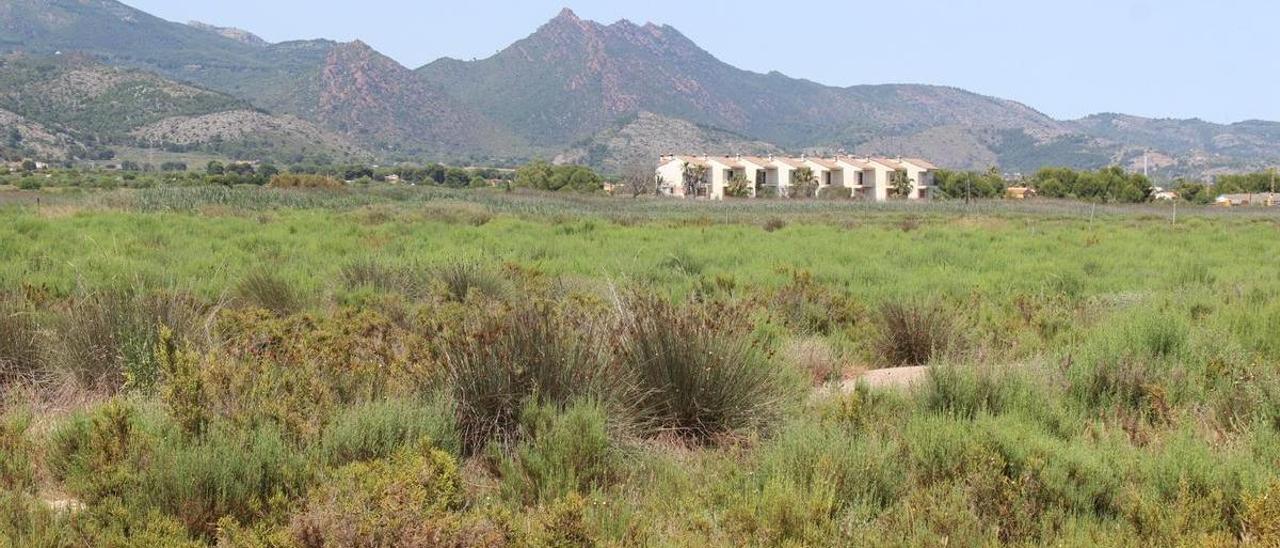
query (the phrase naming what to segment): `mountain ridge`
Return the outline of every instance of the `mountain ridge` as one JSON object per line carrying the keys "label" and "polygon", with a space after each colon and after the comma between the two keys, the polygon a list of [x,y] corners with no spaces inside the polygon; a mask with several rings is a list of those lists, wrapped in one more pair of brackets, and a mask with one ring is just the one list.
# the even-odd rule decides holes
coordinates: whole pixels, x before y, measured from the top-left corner
{"label": "mountain ridge", "polygon": [[[946,167],[984,169],[996,164],[1009,171],[1026,171],[1045,165],[1091,168],[1112,164],[1128,165],[1148,151],[1169,159],[1158,166],[1168,176],[1251,169],[1280,158],[1280,123],[1249,120],[1227,125],[1195,120],[1155,119],[1102,113],[1075,120],[1057,120],[1025,103],[973,93],[956,87],[921,84],[882,84],[835,87],[774,72],[756,73],[723,62],[672,26],[621,20],[608,25],[581,18],[568,7],[528,35],[485,59],[466,61],[444,57],[411,70],[361,42],[340,43],[325,39],[267,43],[247,32],[213,26],[171,23],[111,0],[12,0],[0,8],[0,49],[43,52],[82,51],[110,64],[142,69],[225,93],[271,113],[293,116],[339,134],[389,159],[448,159],[509,162],[535,157],[588,158],[597,167],[622,165],[621,159],[581,153],[583,143],[628,142],[645,151],[677,144],[652,132],[663,126],[697,144],[763,142],[784,150],[907,153],[933,158]],[[633,142],[650,135],[651,143]]]}

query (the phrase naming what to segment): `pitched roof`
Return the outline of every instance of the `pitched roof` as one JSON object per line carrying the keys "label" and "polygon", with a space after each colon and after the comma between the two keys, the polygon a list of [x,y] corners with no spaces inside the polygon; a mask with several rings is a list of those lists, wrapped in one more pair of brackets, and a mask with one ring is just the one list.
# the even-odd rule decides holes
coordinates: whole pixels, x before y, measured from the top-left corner
{"label": "pitched roof", "polygon": [[927,161],[921,159],[915,158],[905,158],[901,161],[926,170],[937,170],[938,168],[933,164]]}
{"label": "pitched roof", "polygon": [[738,168],[743,167],[737,158],[722,156],[714,156],[708,158],[708,161],[718,163],[718,164],[732,168]]}
{"label": "pitched roof", "polygon": [[702,158],[698,157],[690,156],[677,156],[673,158],[687,164],[695,165],[706,166],[706,162]]}
{"label": "pitched roof", "polygon": [[774,158],[774,162],[782,164],[792,168],[799,168],[804,167],[803,162],[798,159],[779,157]]}
{"label": "pitched roof", "polygon": [[903,169],[903,165],[900,163],[898,161],[886,158],[870,158],[871,162],[877,163],[895,170]]}
{"label": "pitched roof", "polygon": [[806,158],[806,161],[811,162],[824,168],[831,170],[840,169],[840,166],[835,163],[834,161],[821,158]]}
{"label": "pitched roof", "polygon": [[765,158],[750,156],[742,156],[742,161],[758,166],[765,167],[769,167],[773,164],[769,159]]}
{"label": "pitched roof", "polygon": [[861,169],[867,169],[871,167],[867,161],[849,157],[836,157],[835,162],[852,166]]}

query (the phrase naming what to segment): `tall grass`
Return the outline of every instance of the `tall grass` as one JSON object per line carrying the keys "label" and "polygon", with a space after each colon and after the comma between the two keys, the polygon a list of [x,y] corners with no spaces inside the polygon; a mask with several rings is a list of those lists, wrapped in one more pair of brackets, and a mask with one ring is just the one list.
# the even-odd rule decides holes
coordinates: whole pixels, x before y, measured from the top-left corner
{"label": "tall grass", "polygon": [[464,453],[473,454],[492,441],[508,446],[517,439],[520,414],[528,403],[541,403],[562,406],[583,398],[608,403],[623,417],[634,399],[628,376],[611,365],[593,333],[586,331],[586,326],[562,315],[550,306],[542,304],[523,304],[508,312],[496,312],[447,347],[445,353]]}
{"label": "tall grass", "polygon": [[0,295],[0,388],[18,382],[31,382],[43,375],[43,358],[39,327],[34,317],[34,310],[15,301],[16,299]]}
{"label": "tall grass", "polygon": [[50,353],[51,369],[86,389],[111,392],[124,387],[136,388],[144,391],[152,389],[160,373],[154,353],[162,325],[180,338],[201,338],[208,321],[208,307],[178,292],[153,292],[142,294],[136,289],[123,290],[115,289],[82,294],[72,298],[53,320],[53,342]]}
{"label": "tall grass", "polygon": [[777,366],[749,331],[750,321],[740,309],[698,305],[675,305],[660,297],[634,295],[618,300],[617,352],[623,366],[634,375],[644,397],[641,405],[642,415],[650,428],[705,442],[720,434],[770,425],[791,401],[798,381],[792,370]]}
{"label": "tall grass", "polygon": [[241,282],[237,288],[237,293],[240,298],[251,305],[256,306],[283,316],[301,310],[305,304],[305,297],[284,278],[263,270],[259,270],[248,274]]}
{"label": "tall grass", "polygon": [[949,311],[938,302],[908,301],[896,301],[883,304],[878,311],[874,348],[880,360],[889,366],[916,366],[929,364],[933,360],[957,349],[963,338],[962,326]]}

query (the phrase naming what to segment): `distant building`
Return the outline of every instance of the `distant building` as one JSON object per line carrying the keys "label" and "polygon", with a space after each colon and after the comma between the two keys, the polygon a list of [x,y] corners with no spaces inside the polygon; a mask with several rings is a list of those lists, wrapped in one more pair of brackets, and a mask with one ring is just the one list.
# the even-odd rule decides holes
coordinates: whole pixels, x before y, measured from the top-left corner
{"label": "distant building", "polygon": [[1251,193],[1229,194],[1220,195],[1215,201],[1215,205],[1226,207],[1255,206],[1273,207],[1280,206],[1280,193],[1271,193]]}
{"label": "distant building", "polygon": [[1161,189],[1157,189],[1152,195],[1152,199],[1156,201],[1173,201],[1179,199],[1179,194],[1174,191]]}
{"label": "distant building", "polygon": [[1005,198],[1013,200],[1024,200],[1036,197],[1037,193],[1035,189],[1023,186],[1018,186],[1014,187],[1009,187],[1006,189]]}
{"label": "distant building", "polygon": [[797,173],[806,168],[813,174],[818,190],[830,187],[849,188],[855,198],[885,202],[891,197],[895,172],[911,181],[911,191],[904,198],[914,200],[928,200],[935,190],[934,175],[937,169],[933,164],[920,159],[855,158],[844,156],[826,157],[779,157],[666,155],[660,158],[656,172],[660,182],[659,191],[665,195],[690,198],[725,199],[728,186],[735,180],[746,181],[748,197],[791,197]]}

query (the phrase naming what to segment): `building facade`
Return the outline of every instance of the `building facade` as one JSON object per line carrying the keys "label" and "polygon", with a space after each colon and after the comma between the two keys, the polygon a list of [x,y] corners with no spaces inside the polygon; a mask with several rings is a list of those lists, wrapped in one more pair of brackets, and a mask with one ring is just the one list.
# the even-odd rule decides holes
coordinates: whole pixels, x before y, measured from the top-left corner
{"label": "building facade", "polygon": [[[806,157],[698,156],[670,155],[660,157],[656,173],[660,193],[675,197],[708,199],[777,197],[790,198],[812,196],[832,187],[849,189],[844,195],[863,200],[886,201],[892,199],[929,200],[935,190],[934,174],[937,168],[925,160],[909,158]],[[909,191],[900,196],[903,178],[910,183]]]}

